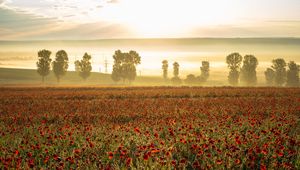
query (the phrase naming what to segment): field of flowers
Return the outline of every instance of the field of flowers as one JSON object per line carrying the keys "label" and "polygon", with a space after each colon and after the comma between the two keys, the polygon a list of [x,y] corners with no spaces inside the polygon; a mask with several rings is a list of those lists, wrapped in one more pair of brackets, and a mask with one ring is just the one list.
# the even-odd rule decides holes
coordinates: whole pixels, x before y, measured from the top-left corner
{"label": "field of flowers", "polygon": [[300,88],[231,88],[227,87],[213,88],[189,87],[150,87],[104,88],[73,88],[53,87],[49,88],[37,87],[2,87],[0,95],[0,169],[130,169],[274,169],[300,169]]}

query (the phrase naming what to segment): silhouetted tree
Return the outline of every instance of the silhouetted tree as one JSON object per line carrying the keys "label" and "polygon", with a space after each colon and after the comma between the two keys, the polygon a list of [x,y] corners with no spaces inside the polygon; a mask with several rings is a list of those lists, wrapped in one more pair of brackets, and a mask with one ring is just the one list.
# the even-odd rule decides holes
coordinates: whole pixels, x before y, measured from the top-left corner
{"label": "silhouetted tree", "polygon": [[273,86],[274,85],[275,73],[273,69],[269,68],[266,68],[268,69],[264,72],[267,85],[269,86]]}
{"label": "silhouetted tree", "polygon": [[274,80],[276,85],[280,86],[284,85],[284,84],[286,81],[286,63],[284,59],[280,58],[276,59],[272,61],[273,65],[271,66],[275,73],[275,77]]}
{"label": "silhouetted tree", "polygon": [[246,55],[244,56],[243,65],[241,69],[241,82],[246,85],[256,85],[257,81],[256,70],[258,63],[258,61],[256,57],[252,55]]}
{"label": "silhouetted tree", "polygon": [[187,75],[187,78],[185,79],[185,83],[190,85],[194,85],[198,83],[198,80],[196,76],[192,74]]}
{"label": "silhouetted tree", "polygon": [[176,62],[174,62],[173,65],[173,73],[174,77],[171,79],[172,83],[176,85],[181,84],[181,79],[179,77],[179,64]]}
{"label": "silhouetted tree", "polygon": [[179,64],[176,62],[174,62],[173,65],[173,73],[174,77],[178,77],[179,75]]}
{"label": "silhouetted tree", "polygon": [[67,53],[63,50],[61,50],[57,52],[56,55],[55,61],[52,62],[53,71],[57,79],[57,82],[59,82],[61,77],[65,75],[67,71],[68,67],[68,57]]}
{"label": "silhouetted tree", "polygon": [[240,67],[242,59],[242,56],[238,53],[233,53],[229,55],[228,55],[226,59],[226,61],[228,65],[228,67],[230,70],[228,78],[229,83],[232,85],[237,85],[239,81]]}
{"label": "silhouetted tree", "polygon": [[168,78],[168,61],[167,60],[163,60],[162,63],[163,75],[163,77],[166,81]]}
{"label": "silhouetted tree", "polygon": [[209,77],[209,62],[207,61],[202,61],[202,66],[200,67],[201,73],[200,78],[199,76],[199,81],[202,83],[207,81]]}
{"label": "silhouetted tree", "polygon": [[38,58],[39,58],[37,62],[36,63],[37,67],[37,71],[42,77],[42,81],[44,84],[44,80],[45,76],[46,76],[50,73],[51,61],[50,54],[51,56],[51,51],[47,50],[43,49],[45,50],[40,50],[38,53]]}
{"label": "silhouetted tree", "polygon": [[122,53],[121,50],[117,50],[113,56],[114,60],[113,70],[111,75],[112,79],[116,82],[120,81],[122,79],[124,83],[126,79],[127,80],[130,82],[134,80],[135,80],[136,74],[136,65],[141,63],[141,58],[137,52],[135,51],[129,51],[129,53]]}
{"label": "silhouetted tree", "polygon": [[76,62],[75,60],[75,70],[79,73],[80,77],[81,77],[85,80],[89,77],[91,72],[92,68],[90,60],[91,60],[91,55],[89,55],[86,53],[85,53],[81,61],[77,60]]}
{"label": "silhouetted tree", "polygon": [[295,63],[294,61],[290,61],[288,64],[287,77],[287,86],[289,86],[294,87],[299,86],[299,76],[300,66]]}

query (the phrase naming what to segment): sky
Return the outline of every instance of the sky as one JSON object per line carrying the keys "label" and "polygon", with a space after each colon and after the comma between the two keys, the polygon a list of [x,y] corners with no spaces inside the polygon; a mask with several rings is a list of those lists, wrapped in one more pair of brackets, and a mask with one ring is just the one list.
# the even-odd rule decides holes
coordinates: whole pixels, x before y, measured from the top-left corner
{"label": "sky", "polygon": [[0,40],[25,40],[90,39],[129,38],[170,38],[193,37],[300,37],[300,0],[0,0]]}

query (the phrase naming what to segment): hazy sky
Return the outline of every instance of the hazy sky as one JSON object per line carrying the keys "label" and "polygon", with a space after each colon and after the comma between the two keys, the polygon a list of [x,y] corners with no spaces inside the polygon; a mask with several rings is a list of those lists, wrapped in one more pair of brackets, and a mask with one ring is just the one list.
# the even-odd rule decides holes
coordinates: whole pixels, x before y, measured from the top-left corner
{"label": "hazy sky", "polygon": [[0,0],[0,39],[5,40],[46,39],[87,39],[110,38],[132,38],[167,37],[300,37],[300,0]]}

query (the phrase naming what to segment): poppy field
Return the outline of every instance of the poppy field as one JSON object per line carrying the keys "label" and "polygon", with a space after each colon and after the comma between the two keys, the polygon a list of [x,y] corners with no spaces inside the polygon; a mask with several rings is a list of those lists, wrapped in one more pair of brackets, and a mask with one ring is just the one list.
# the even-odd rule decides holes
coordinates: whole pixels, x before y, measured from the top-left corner
{"label": "poppy field", "polygon": [[262,87],[254,88],[206,87],[1,87],[0,100],[0,169],[145,169],[300,169],[300,88],[266,88]]}

